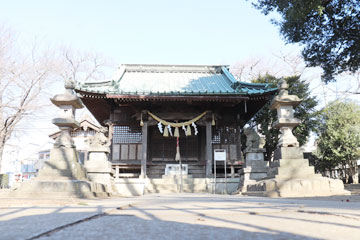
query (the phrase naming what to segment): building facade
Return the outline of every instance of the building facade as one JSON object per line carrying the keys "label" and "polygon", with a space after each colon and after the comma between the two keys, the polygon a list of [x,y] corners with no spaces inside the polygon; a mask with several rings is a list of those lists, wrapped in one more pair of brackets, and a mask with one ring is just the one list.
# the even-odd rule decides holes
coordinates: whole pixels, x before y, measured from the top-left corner
{"label": "building facade", "polygon": [[[186,166],[186,174],[200,178],[211,177],[214,172],[214,150],[223,148],[226,152],[227,173],[235,178],[243,163],[241,151],[241,131],[244,126],[277,92],[277,88],[271,88],[266,84],[243,83],[236,80],[229,71],[227,66],[219,65],[203,65],[199,66],[187,65],[147,65],[127,64],[120,66],[112,80],[97,82],[78,82],[74,90],[79,95],[83,102],[99,123],[106,123],[110,126],[111,150],[110,159],[117,178],[124,177],[136,177],[161,178],[171,165],[178,164],[179,160]],[[225,174],[224,163],[217,165],[217,174]]]}

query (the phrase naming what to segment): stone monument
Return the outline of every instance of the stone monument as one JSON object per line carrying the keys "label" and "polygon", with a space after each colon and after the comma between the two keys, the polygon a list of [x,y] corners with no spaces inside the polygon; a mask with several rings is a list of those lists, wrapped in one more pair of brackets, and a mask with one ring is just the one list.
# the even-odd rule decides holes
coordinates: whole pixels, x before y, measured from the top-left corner
{"label": "stone monument", "polygon": [[300,150],[298,141],[292,132],[293,128],[300,124],[300,120],[295,118],[293,107],[297,106],[302,101],[297,96],[288,94],[286,81],[282,80],[279,84],[280,91],[278,96],[275,97],[271,103],[270,109],[277,109],[278,119],[272,127],[279,128],[281,133],[277,147],[274,154],[274,161],[269,169],[267,179],[259,181],[254,184],[248,185],[247,190],[250,195],[252,193],[258,195],[262,195],[272,197],[295,197],[345,195],[351,194],[345,190],[341,180],[322,177],[320,174],[315,174],[313,166],[309,166],[308,159],[303,159],[303,152]]}
{"label": "stone monument", "polygon": [[[114,184],[112,165],[108,158],[110,151],[111,139],[111,135],[107,136],[105,135],[109,132],[107,128],[101,126],[99,130],[95,135],[88,138],[89,150],[89,159],[85,161],[84,166],[87,172],[89,179],[94,182],[103,184],[107,187],[107,191],[112,192],[116,192]],[[110,129],[112,126],[110,122],[106,123],[110,125]]]}
{"label": "stone monument", "polygon": [[251,128],[247,128],[243,131],[246,136],[245,162],[245,167],[239,171],[240,175],[239,191],[243,193],[247,192],[247,186],[256,183],[256,181],[261,180],[267,177],[267,173],[268,169],[267,164],[264,160],[264,154],[265,150],[263,147],[264,143],[264,139],[260,137],[256,131]]}
{"label": "stone monument", "polygon": [[73,93],[74,82],[70,80],[65,82],[65,93],[56,95],[51,99],[52,103],[61,109],[61,115],[57,118],[53,119],[52,123],[60,128],[60,135],[56,140],[50,153],[50,157],[49,161],[45,162],[43,169],[40,169],[38,176],[30,181],[22,183],[19,188],[11,193],[12,196],[39,197],[91,197],[98,196],[102,197],[109,196],[104,185],[88,181],[85,170],[82,165],[78,162],[78,156],[74,142],[71,136],[71,131],[75,128],[81,127],[75,119],[75,113],[76,109],[83,108],[82,101]]}

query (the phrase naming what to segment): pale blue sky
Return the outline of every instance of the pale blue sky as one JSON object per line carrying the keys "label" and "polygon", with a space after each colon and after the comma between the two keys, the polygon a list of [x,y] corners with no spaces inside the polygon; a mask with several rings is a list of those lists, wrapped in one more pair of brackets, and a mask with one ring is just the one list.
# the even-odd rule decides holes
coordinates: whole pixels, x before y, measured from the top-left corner
{"label": "pale blue sky", "polygon": [[26,1],[14,0],[2,2],[0,10],[0,23],[4,23],[20,34],[21,38],[31,41],[36,37],[47,43],[69,45],[76,49],[99,52],[112,59],[117,63],[152,63],[175,64],[230,64],[252,56],[260,56],[275,52],[283,48],[284,42],[279,35],[277,27],[271,24],[268,17],[263,16],[260,12],[252,7],[250,2],[243,0],[224,0],[220,1],[206,0],[186,0],[178,1],[154,0],[150,1],[122,0],[97,1],[93,0],[68,0],[56,1],[36,0]]}

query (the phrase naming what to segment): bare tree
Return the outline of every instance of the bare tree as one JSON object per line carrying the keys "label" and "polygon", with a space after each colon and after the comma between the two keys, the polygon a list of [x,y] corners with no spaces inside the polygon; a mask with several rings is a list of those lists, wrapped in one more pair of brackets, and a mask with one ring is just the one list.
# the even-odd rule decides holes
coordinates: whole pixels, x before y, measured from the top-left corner
{"label": "bare tree", "polygon": [[300,76],[305,72],[306,66],[301,56],[293,51],[281,52],[273,53],[271,58],[262,57],[247,59],[243,61],[238,62],[231,66],[231,71],[234,76],[240,81],[250,82],[250,81],[259,77],[259,76],[270,75],[277,77],[295,76]]}
{"label": "bare tree", "polygon": [[326,86],[328,90],[334,93],[340,94],[340,98],[344,98],[348,97],[352,95],[359,95],[360,93],[360,71],[357,71],[353,73],[351,72],[345,72],[337,76],[337,81],[342,85],[342,89],[335,89],[332,87],[328,85]]}
{"label": "bare tree", "polygon": [[[18,45],[13,32],[7,28],[0,26],[0,173],[2,169],[2,165],[4,148],[7,142],[13,135],[15,129],[23,120],[35,115],[38,111],[43,111],[43,107],[50,104],[48,91],[54,82],[64,81],[68,79],[79,80],[86,80],[104,78],[104,73],[103,68],[108,64],[97,54],[84,53],[74,51],[69,48],[56,49],[55,51],[42,50],[38,44],[34,43],[30,51],[23,51],[23,46]],[[24,52],[28,54],[21,54]]]}
{"label": "bare tree", "polygon": [[[0,27],[0,173],[1,171],[2,157],[5,145],[12,135],[15,127],[26,115],[30,114],[38,109],[39,105],[38,99],[50,82],[48,81],[51,74],[53,61],[52,54],[47,54],[36,48],[36,44],[33,45],[30,51],[22,49],[18,46],[12,31],[5,27]],[[22,52],[27,52],[26,57]]]}
{"label": "bare tree", "polygon": [[109,69],[113,70],[114,63],[108,59],[104,57],[100,54],[96,53],[85,52],[77,51],[68,47],[62,47],[59,52],[56,71],[58,75],[63,81],[71,79],[75,81],[103,80],[106,79],[107,73]]}

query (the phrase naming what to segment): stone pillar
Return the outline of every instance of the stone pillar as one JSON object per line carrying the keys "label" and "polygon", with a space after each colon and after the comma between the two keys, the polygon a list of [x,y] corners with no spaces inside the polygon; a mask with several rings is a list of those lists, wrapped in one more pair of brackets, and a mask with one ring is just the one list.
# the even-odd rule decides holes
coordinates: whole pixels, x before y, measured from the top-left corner
{"label": "stone pillar", "polygon": [[206,153],[205,157],[206,161],[206,177],[211,177],[212,175],[213,158],[212,139],[212,129],[211,120],[206,120]]}
{"label": "stone pillar", "polygon": [[146,163],[147,165],[147,156],[148,134],[148,121],[146,120],[143,121],[142,132],[142,151],[141,168],[141,173],[140,177],[142,178],[146,178],[147,174],[146,172],[147,168]]}

